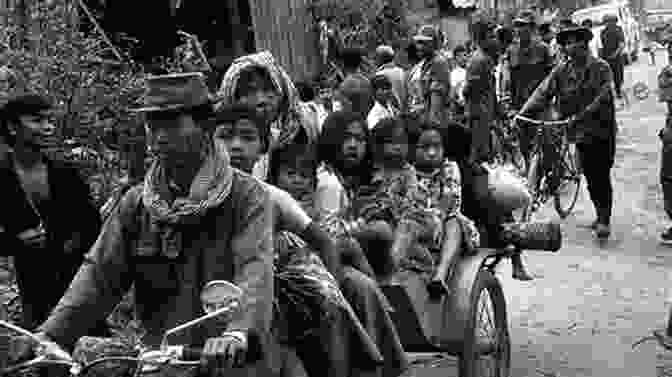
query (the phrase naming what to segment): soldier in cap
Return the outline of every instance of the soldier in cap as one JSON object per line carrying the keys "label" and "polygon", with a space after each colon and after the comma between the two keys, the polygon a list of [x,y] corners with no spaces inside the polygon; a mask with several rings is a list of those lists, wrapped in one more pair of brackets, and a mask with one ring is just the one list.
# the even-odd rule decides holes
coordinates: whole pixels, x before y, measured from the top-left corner
{"label": "soldier in cap", "polygon": [[[530,11],[523,11],[514,21],[517,38],[516,42],[509,47],[505,54],[504,69],[509,74],[504,76],[510,78],[504,85],[505,96],[509,98],[513,109],[520,109],[536,88],[550,72],[555,63],[551,54],[549,47],[538,39],[536,33],[536,21],[534,13]],[[531,127],[522,130],[520,137],[521,148],[523,155],[527,157],[535,130]]]}
{"label": "soldier in cap", "polygon": [[413,38],[420,60],[409,72],[407,78],[407,87],[406,110],[412,113],[416,113],[426,117],[430,120],[441,123],[450,115],[445,113],[450,106],[450,63],[438,53],[442,43],[440,31],[434,25],[423,25]]}
{"label": "soldier in cap", "polygon": [[472,132],[472,145],[471,160],[475,162],[483,162],[491,159],[491,150],[490,129],[497,108],[496,85],[494,72],[501,50],[501,44],[496,35],[496,25],[488,20],[479,20],[471,25],[473,39],[477,47],[476,51],[471,56],[466,69],[466,78],[463,93],[465,100],[465,106],[467,122]]}
{"label": "soldier in cap", "polygon": [[612,90],[613,84],[611,70],[606,62],[592,55],[588,45],[594,34],[590,29],[579,27],[563,30],[557,36],[558,43],[566,48],[568,59],[557,66],[539,86],[520,111],[520,115],[533,116],[543,111],[555,99],[558,111],[562,117],[570,120],[568,127],[571,141],[575,141],[590,195],[596,211],[597,217],[592,226],[598,238],[607,238],[610,234],[610,222],[613,199],[613,193],[610,172],[614,162],[616,126],[614,102]]}

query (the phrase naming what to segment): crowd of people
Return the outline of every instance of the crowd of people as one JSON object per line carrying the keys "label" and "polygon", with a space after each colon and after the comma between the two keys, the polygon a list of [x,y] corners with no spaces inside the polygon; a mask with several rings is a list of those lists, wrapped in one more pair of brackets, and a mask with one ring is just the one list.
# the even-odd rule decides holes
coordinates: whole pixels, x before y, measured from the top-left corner
{"label": "crowd of people", "polygon": [[[72,168],[47,159],[40,151],[53,141],[52,104],[36,94],[17,94],[1,109],[2,135],[11,149],[2,172],[5,194],[11,209],[0,214],[0,234],[3,252],[14,256],[23,305],[23,325],[36,332],[52,350],[72,349],[83,335],[105,334],[105,318],[133,285],[135,314],[145,330],[144,343],[157,346],[165,330],[201,315],[199,291],[210,280],[229,280],[242,287],[246,295],[245,311],[223,328],[206,326],[179,334],[176,342],[204,346],[204,358],[211,370],[221,373],[230,366],[253,368],[259,372],[299,376],[399,375],[409,364],[390,314],[391,307],[378,286],[402,272],[420,276],[431,300],[452,294],[447,277],[461,256],[474,253],[479,246],[500,247],[499,230],[513,215],[489,193],[486,164],[492,159],[490,128],[503,112],[547,118],[551,106],[566,120],[579,153],[597,215],[594,226],[597,237],[609,237],[612,200],[610,172],[615,152],[614,74],[606,61],[591,55],[588,45],[593,37],[590,29],[569,23],[556,33],[549,25],[538,25],[532,12],[523,12],[514,22],[514,31],[482,19],[471,24],[473,44],[444,51],[440,29],[426,24],[412,37],[416,61],[409,71],[395,63],[395,50],[385,45],[375,50],[377,67],[373,76],[361,73],[362,56],[350,51],[344,62],[346,75],[336,89],[332,102],[322,104],[311,85],[295,83],[268,51],[237,57],[225,74],[216,94],[209,93],[201,73],[168,74],[148,77],[144,106],[133,110],[144,116],[152,163],[143,181],[127,190],[101,223],[84,184]],[[522,280],[531,280],[519,251],[512,256],[513,277]],[[260,361],[249,362],[245,356],[255,345],[267,351]],[[527,154],[533,131],[525,131],[520,138]]]}

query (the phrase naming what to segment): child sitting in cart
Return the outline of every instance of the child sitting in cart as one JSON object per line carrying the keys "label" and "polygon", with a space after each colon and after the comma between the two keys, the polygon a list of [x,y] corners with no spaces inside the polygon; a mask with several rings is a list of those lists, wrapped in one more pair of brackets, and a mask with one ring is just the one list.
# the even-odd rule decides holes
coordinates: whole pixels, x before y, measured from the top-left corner
{"label": "child sitting in cart", "polygon": [[[479,244],[480,238],[478,230],[473,222],[461,213],[462,182],[458,163],[468,156],[469,144],[467,131],[459,124],[453,122],[443,126],[428,121],[416,122],[414,118],[408,117],[404,120],[411,132],[411,145],[414,165],[417,178],[417,187],[414,192],[413,207],[403,216],[397,229],[392,253],[405,255],[406,259],[399,267],[431,272],[427,287],[430,297],[437,298],[448,293],[447,280],[454,264],[462,253],[474,253]],[[430,258],[419,259],[425,246],[433,252],[438,252],[438,256],[430,255]],[[423,239],[427,242],[417,245]]]}

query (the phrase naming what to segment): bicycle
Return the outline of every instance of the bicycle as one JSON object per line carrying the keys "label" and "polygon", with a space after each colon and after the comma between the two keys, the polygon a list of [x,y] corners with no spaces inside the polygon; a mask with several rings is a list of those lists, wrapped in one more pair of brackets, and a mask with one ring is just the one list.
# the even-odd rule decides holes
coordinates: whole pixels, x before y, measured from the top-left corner
{"label": "bicycle", "polygon": [[509,116],[496,119],[491,128],[491,148],[495,163],[502,165],[510,164],[523,176],[527,166],[525,158],[521,150],[519,134],[518,130]]}
{"label": "bicycle", "polygon": [[[569,121],[565,120],[557,121],[547,121],[537,120],[518,115],[513,120],[518,120],[538,127],[533,142],[528,162],[527,181],[532,199],[529,205],[523,209],[521,221],[528,221],[535,212],[552,197],[554,198],[554,207],[559,216],[563,219],[570,215],[577,202],[581,184],[581,172],[575,146],[568,141],[567,128]],[[562,199],[569,199],[566,203]]]}

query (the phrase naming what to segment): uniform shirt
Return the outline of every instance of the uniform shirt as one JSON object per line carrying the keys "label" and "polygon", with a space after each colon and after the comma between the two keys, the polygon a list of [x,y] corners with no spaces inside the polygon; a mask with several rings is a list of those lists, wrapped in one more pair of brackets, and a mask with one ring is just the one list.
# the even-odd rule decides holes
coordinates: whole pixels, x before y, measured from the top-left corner
{"label": "uniform shirt", "polygon": [[521,114],[537,113],[544,110],[553,99],[557,99],[558,110],[562,118],[577,117],[576,129],[571,130],[571,136],[578,141],[594,139],[607,139],[614,136],[616,131],[615,110],[612,90],[613,86],[612,74],[608,64],[603,60],[589,55],[586,66],[580,66],[571,60],[566,61],[557,66],[539,86],[521,110]]}
{"label": "uniform shirt", "polygon": [[522,46],[518,43],[512,45],[507,49],[505,61],[504,69],[508,70],[508,81],[505,87],[505,92],[508,92],[514,108],[520,108],[553,68],[554,62],[549,47],[544,43],[533,39],[528,46]]}

